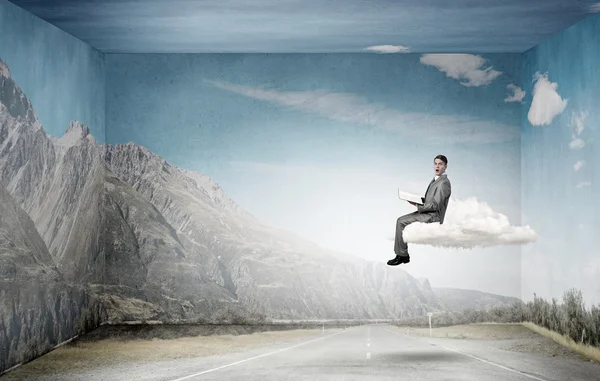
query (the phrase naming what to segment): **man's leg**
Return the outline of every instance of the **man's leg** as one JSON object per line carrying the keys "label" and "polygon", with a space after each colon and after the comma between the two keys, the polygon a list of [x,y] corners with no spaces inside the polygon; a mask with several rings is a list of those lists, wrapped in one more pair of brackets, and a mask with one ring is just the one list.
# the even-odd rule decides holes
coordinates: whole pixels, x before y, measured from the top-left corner
{"label": "man's leg", "polygon": [[396,256],[395,258],[388,261],[388,265],[398,265],[402,263],[410,263],[410,257],[408,251],[408,245],[404,240],[402,235],[405,227],[414,222],[430,222],[432,218],[431,214],[414,212],[409,214],[401,216],[397,220],[394,249]]}

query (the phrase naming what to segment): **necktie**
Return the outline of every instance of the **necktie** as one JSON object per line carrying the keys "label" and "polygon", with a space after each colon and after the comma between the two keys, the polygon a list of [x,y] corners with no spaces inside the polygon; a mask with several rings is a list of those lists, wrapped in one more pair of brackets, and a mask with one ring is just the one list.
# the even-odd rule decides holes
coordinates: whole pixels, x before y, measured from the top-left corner
{"label": "necktie", "polygon": [[426,197],[431,185],[435,182],[435,178],[433,178],[428,187],[425,194],[425,199]]}

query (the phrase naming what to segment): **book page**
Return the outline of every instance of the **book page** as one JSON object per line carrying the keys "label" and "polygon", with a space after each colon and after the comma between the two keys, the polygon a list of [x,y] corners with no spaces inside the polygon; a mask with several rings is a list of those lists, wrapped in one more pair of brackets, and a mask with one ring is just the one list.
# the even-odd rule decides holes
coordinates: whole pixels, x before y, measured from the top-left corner
{"label": "book page", "polygon": [[411,201],[418,204],[423,205],[422,197],[413,193],[402,191],[398,188],[398,195],[399,199],[405,200],[407,201]]}

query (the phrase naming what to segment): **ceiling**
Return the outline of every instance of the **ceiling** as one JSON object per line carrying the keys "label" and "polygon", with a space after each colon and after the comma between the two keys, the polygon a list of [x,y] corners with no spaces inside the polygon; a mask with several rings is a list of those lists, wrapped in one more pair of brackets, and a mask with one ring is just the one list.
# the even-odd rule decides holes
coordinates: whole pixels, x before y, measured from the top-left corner
{"label": "ceiling", "polygon": [[378,52],[383,53],[462,53],[523,52],[564,29],[600,10],[600,0],[311,0],[41,0],[8,0],[43,19],[103,52],[110,53],[219,53],[223,52],[304,53]]}

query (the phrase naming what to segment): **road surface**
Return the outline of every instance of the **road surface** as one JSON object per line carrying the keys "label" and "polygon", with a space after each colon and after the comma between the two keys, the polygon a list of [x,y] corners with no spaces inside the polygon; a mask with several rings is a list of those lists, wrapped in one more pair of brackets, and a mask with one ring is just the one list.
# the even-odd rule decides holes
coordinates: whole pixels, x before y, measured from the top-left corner
{"label": "road surface", "polygon": [[485,341],[411,337],[397,327],[386,325],[366,325],[331,333],[327,331],[307,338],[233,354],[192,359],[182,359],[146,364],[124,365],[73,374],[40,378],[36,380],[84,380],[88,381],[105,380],[123,381],[127,380],[170,381],[233,380],[307,380],[311,381],[326,380],[455,380],[488,381],[508,380],[515,381],[559,381],[600,380],[600,364],[568,358],[550,357],[502,350]]}

